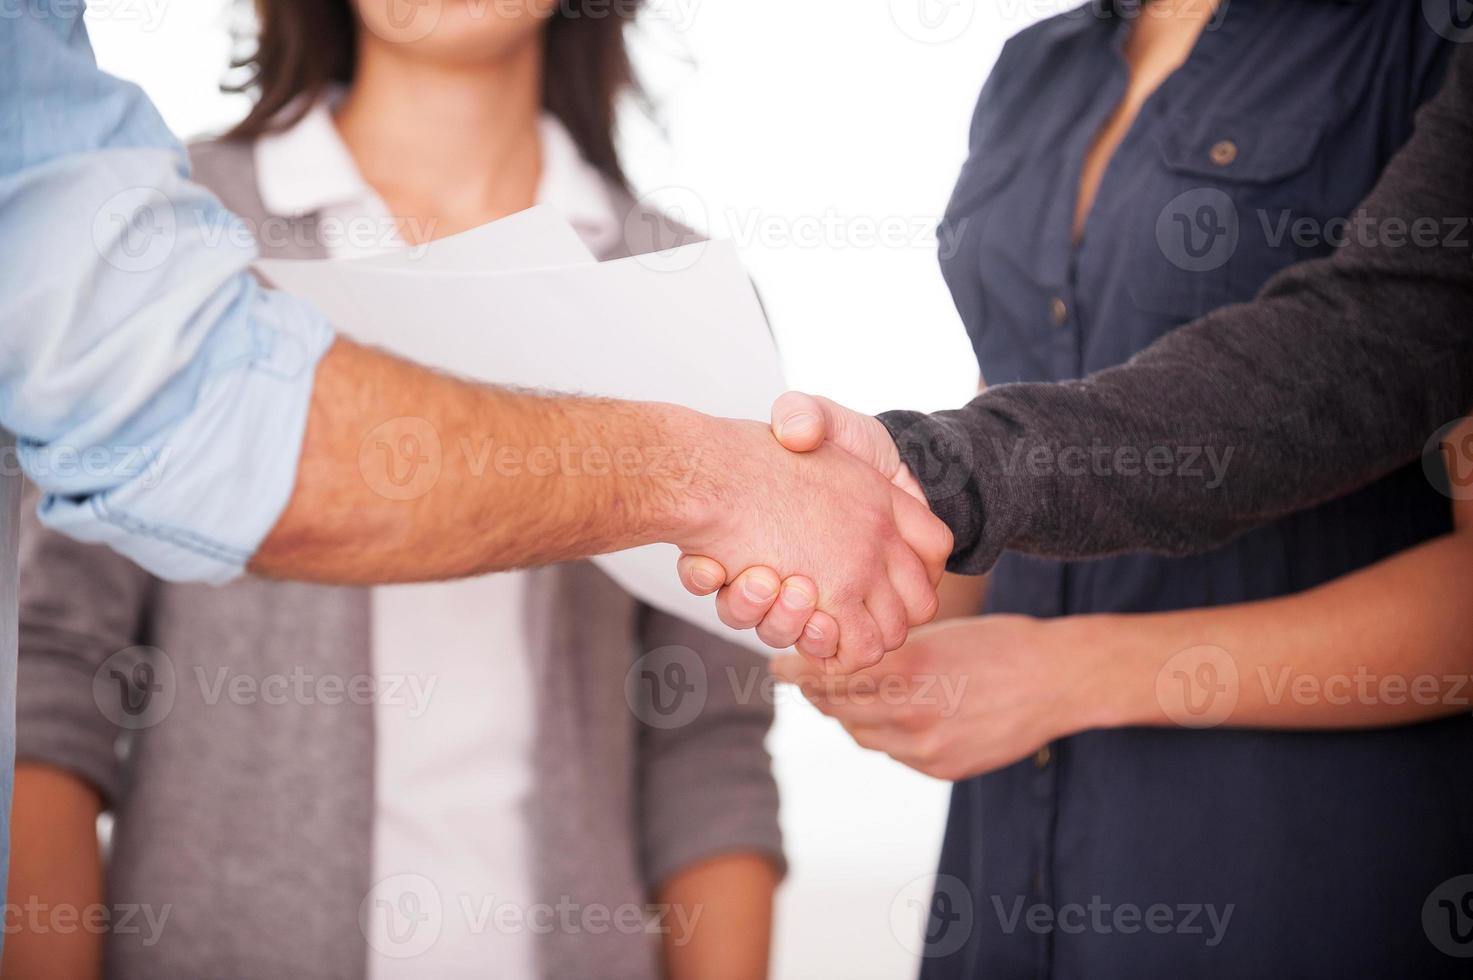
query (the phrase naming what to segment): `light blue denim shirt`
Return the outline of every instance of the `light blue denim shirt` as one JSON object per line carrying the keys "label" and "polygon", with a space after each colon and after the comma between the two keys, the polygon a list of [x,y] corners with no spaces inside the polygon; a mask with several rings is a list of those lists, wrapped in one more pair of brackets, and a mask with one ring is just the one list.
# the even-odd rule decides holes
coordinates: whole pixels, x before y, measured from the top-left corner
{"label": "light blue denim shirt", "polygon": [[[292,490],[317,362],[334,336],[322,317],[296,300],[262,289],[246,271],[256,252],[249,229],[188,178],[185,152],[139,88],[98,71],[81,18],[83,0],[28,0],[0,7],[0,425],[16,435],[16,449],[0,438],[0,505],[13,500],[18,465],[44,493],[40,512],[45,523],[81,540],[106,543],[163,578],[222,582],[239,574],[283,510]],[[0,684],[0,881],[4,883],[13,746],[16,580],[12,517],[0,508]]]}
{"label": "light blue denim shirt", "polygon": [[256,254],[251,231],[188,178],[185,153],[140,89],[97,70],[81,18],[81,0],[29,0],[0,12],[0,242],[0,425],[15,433],[20,467],[45,493],[40,510],[45,523],[79,539],[107,544],[164,578],[223,581],[239,574],[284,508],[292,489],[316,365],[334,335],[320,315],[291,298],[261,288],[246,271]]}

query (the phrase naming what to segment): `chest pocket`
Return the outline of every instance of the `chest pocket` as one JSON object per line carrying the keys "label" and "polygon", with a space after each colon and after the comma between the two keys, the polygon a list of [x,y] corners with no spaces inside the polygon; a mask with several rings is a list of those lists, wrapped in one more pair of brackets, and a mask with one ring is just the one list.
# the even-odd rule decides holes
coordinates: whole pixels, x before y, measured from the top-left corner
{"label": "chest pocket", "polygon": [[1295,245],[1293,222],[1304,216],[1326,219],[1317,181],[1317,157],[1325,126],[1315,121],[1267,120],[1217,114],[1177,113],[1165,120],[1158,142],[1159,189],[1157,208],[1149,208],[1139,231],[1154,240],[1145,244],[1160,261],[1132,280],[1132,297],[1140,308],[1189,320],[1225,304],[1250,300],[1274,273],[1314,252]]}

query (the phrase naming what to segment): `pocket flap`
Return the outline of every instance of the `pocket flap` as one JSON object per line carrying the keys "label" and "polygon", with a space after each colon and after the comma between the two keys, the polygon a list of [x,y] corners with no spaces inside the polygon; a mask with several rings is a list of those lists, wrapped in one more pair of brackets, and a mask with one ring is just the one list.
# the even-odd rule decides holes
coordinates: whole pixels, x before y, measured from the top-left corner
{"label": "pocket flap", "polygon": [[1179,173],[1219,180],[1249,183],[1267,183],[1286,178],[1306,168],[1317,150],[1323,128],[1323,124],[1288,120],[1268,120],[1220,115],[1204,115],[1181,112],[1171,116],[1160,144],[1163,161],[1168,168]]}

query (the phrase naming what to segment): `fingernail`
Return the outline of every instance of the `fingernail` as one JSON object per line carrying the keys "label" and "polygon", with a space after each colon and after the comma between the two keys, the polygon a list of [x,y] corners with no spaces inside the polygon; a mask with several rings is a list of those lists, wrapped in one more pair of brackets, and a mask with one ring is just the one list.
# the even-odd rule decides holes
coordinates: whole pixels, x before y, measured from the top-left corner
{"label": "fingernail", "polygon": [[707,569],[701,568],[690,573],[690,578],[693,584],[703,590],[712,590],[716,588],[720,585],[714,574]]}
{"label": "fingernail", "polygon": [[756,602],[765,602],[771,599],[777,590],[778,584],[767,578],[758,576],[747,578],[744,582],[743,591],[747,598]]}
{"label": "fingernail", "polygon": [[791,609],[803,609],[813,604],[813,597],[802,589],[790,585],[784,587],[782,591],[782,601],[785,606]]}
{"label": "fingernail", "polygon": [[816,426],[820,420],[815,414],[805,412],[790,416],[781,423],[779,430],[779,437],[784,437],[796,435],[801,431]]}
{"label": "fingernail", "polygon": [[821,641],[824,636],[823,630],[812,622],[810,622],[805,626],[803,631],[805,636],[814,641]]}

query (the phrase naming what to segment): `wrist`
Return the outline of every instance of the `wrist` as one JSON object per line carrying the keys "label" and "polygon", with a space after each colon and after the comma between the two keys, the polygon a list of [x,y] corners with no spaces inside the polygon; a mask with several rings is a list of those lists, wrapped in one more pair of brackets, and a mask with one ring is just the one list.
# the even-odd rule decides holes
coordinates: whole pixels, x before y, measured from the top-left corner
{"label": "wrist", "polygon": [[661,437],[660,442],[669,448],[674,465],[648,474],[650,485],[647,489],[649,520],[659,540],[690,548],[715,538],[722,510],[723,484],[720,479],[722,448],[721,420],[678,405],[651,403],[644,407]]}
{"label": "wrist", "polygon": [[1049,640],[1044,646],[1065,661],[1059,701],[1062,716],[1068,720],[1069,735],[1084,730],[1117,728],[1150,723],[1160,711],[1155,699],[1155,669],[1142,653],[1146,646],[1136,637],[1131,616],[1091,615],[1052,619],[1043,624]]}

